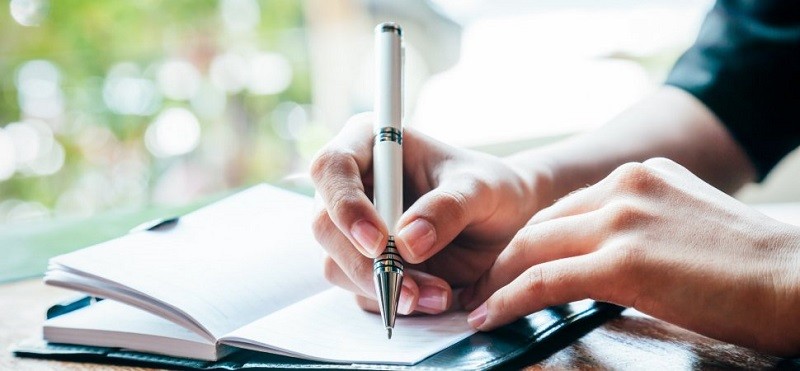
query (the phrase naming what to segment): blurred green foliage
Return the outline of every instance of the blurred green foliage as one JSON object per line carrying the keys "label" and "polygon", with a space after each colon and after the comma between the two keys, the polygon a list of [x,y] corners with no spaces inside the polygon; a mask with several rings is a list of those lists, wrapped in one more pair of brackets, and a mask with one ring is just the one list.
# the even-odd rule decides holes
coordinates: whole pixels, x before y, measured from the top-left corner
{"label": "blurred green foliage", "polygon": [[[298,1],[259,1],[260,21],[255,29],[244,35],[225,32],[217,1],[178,0],[174,1],[110,1],[71,0],[50,2],[46,17],[39,27],[25,27],[15,22],[6,7],[0,7],[0,126],[23,119],[14,78],[19,67],[27,61],[44,59],[59,67],[66,108],[56,127],[55,135],[66,151],[66,164],[58,173],[44,177],[17,175],[0,183],[0,200],[13,198],[36,201],[53,208],[61,191],[67,189],[95,165],[87,161],[77,141],[83,133],[81,125],[73,125],[76,120],[108,128],[115,137],[118,147],[134,148],[133,152],[142,154],[147,165],[151,185],[175,159],[157,159],[145,152],[143,135],[156,114],[143,116],[116,114],[103,103],[103,82],[110,68],[120,62],[131,62],[141,67],[146,75],[152,75],[153,66],[167,58],[178,57],[190,61],[206,79],[211,58],[233,46],[245,45],[247,49],[279,52],[289,60],[293,69],[292,82],[287,89],[276,95],[254,95],[245,91],[227,96],[226,116],[212,120],[199,119],[203,129],[213,120],[236,127],[235,139],[238,147],[270,156],[259,161],[246,156],[235,156],[240,168],[223,184],[223,188],[245,183],[276,179],[289,171],[291,144],[278,139],[271,125],[270,113],[280,102],[287,101],[306,104],[310,101],[310,87],[304,38],[302,9]],[[185,102],[164,100],[162,106],[187,106]]]}
{"label": "blurred green foliage", "polygon": [[[53,131],[50,135],[63,150],[63,164],[56,171],[42,175],[19,167],[10,177],[0,179],[0,251],[13,254],[0,268],[0,280],[42,268],[42,258],[118,235],[135,223],[153,216],[185,210],[180,205],[197,202],[230,189],[258,182],[272,182],[303,168],[310,155],[302,149],[316,147],[302,142],[306,137],[323,142],[326,135],[311,117],[311,89],[303,7],[299,0],[200,0],[142,1],[40,0],[45,6],[41,23],[26,27],[15,17],[13,0],[0,7],[0,133],[16,122],[38,121]],[[158,93],[155,109],[143,114],[123,114],[108,105],[109,74],[117,65],[134,66],[140,77],[158,88],[160,68],[174,60],[188,62],[199,74],[198,93],[216,97],[212,103],[224,107],[218,112],[202,113],[211,103],[201,100],[170,98],[168,94]],[[291,82],[277,91],[266,93],[245,87],[226,91],[210,76],[213,63],[224,54],[233,54],[248,62],[261,55],[277,56],[289,63]],[[57,67],[63,108],[56,116],[39,117],[24,110],[18,77],[21,66],[38,59]],[[186,152],[162,157],[146,143],[148,132],[165,110],[178,107],[193,114],[200,132],[198,144]],[[236,17],[225,19],[223,9],[226,1],[239,10],[256,9],[257,17],[243,12],[243,21],[256,19],[256,23],[237,28]],[[16,151],[25,151],[26,142],[17,143]],[[0,167],[7,162],[0,147]],[[269,84],[272,71],[263,71]],[[166,207],[156,207],[152,204],[173,204]]]}

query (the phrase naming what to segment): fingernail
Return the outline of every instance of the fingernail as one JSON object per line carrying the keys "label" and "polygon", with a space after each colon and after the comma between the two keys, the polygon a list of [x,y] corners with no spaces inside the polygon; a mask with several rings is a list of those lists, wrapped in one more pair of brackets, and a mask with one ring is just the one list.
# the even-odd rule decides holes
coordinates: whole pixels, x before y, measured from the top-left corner
{"label": "fingernail", "polygon": [[398,237],[404,241],[408,247],[412,256],[417,257],[425,255],[432,247],[436,238],[435,232],[433,226],[427,221],[423,219],[416,219],[404,228],[398,233]]}
{"label": "fingernail", "polygon": [[400,298],[398,304],[398,313],[406,315],[411,314],[413,301],[412,294],[411,290],[404,286],[401,289],[401,293]]}
{"label": "fingernail", "polygon": [[434,286],[420,286],[420,296],[418,302],[418,306],[434,312],[441,312],[447,309],[447,292],[442,288]]}
{"label": "fingernail", "polygon": [[373,224],[365,220],[360,220],[353,224],[351,230],[351,234],[361,247],[365,251],[375,256],[380,252],[380,244],[384,236]]}
{"label": "fingernail", "polygon": [[478,328],[485,322],[487,315],[487,305],[484,303],[476,309],[470,313],[467,319],[468,323],[474,328]]}

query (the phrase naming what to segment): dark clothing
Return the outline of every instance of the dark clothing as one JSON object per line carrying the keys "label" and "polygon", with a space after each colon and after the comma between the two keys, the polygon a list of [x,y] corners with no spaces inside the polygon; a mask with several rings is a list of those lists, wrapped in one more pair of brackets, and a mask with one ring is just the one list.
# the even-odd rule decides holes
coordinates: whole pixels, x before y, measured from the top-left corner
{"label": "dark clothing", "polygon": [[666,83],[683,89],[695,96],[715,113],[748,155],[756,169],[760,180],[787,154],[800,145],[800,0],[719,0],[704,21],[696,42],[678,61],[671,72]]}

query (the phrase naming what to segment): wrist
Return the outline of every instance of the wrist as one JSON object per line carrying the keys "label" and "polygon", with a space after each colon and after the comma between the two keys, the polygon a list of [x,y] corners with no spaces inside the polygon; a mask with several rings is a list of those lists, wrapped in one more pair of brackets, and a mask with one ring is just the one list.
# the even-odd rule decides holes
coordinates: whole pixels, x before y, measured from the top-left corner
{"label": "wrist", "polygon": [[516,175],[524,194],[523,199],[533,201],[526,204],[531,216],[540,209],[550,205],[555,200],[556,196],[553,189],[554,177],[552,169],[546,161],[542,160],[532,159],[526,156],[513,155],[501,159]]}
{"label": "wrist", "polygon": [[771,320],[776,326],[772,329],[771,340],[776,350],[770,352],[778,355],[795,357],[800,356],[800,316],[798,312],[800,305],[800,227],[783,225],[772,235],[777,236],[777,241],[773,240],[771,245],[780,245],[776,268],[773,273],[772,281],[774,286],[773,290],[776,294],[775,303],[776,317]]}

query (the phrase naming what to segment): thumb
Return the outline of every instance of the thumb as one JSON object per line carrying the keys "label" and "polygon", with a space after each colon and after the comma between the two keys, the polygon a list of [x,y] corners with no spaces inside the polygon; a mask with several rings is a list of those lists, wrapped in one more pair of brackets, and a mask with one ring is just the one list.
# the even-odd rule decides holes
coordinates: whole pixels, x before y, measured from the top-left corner
{"label": "thumb", "polygon": [[403,215],[397,224],[397,248],[403,258],[410,263],[414,264],[423,262],[441,250],[469,225],[475,221],[492,212],[491,201],[494,197],[487,197],[491,192],[488,185],[476,179],[466,180],[462,178],[448,181],[419,198]]}

